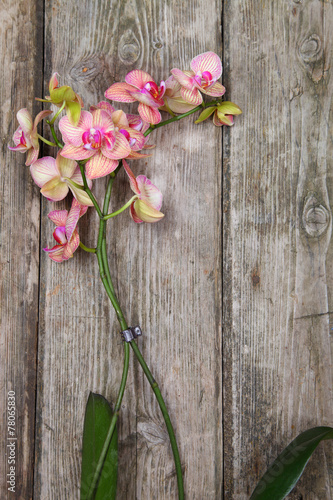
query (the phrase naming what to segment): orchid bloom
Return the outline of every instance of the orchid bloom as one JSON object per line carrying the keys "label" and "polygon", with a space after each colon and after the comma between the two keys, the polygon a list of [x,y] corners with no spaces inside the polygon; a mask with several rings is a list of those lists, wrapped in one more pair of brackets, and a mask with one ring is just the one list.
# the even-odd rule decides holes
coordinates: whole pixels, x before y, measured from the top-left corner
{"label": "orchid bloom", "polygon": [[[151,155],[147,155],[138,153],[136,152],[144,148],[147,140],[144,136],[140,129],[144,128],[143,127],[143,123],[139,116],[137,117],[141,123],[141,127],[131,126],[127,115],[121,110],[115,110],[111,104],[105,101],[101,101],[95,106],[91,106],[90,109],[91,112],[97,109],[102,109],[108,112],[112,120],[115,127],[115,131],[118,132],[119,131],[127,140],[131,149],[131,153],[126,157],[129,159],[133,159],[146,157]],[[149,124],[147,124],[147,128],[149,128]]]}
{"label": "orchid bloom", "polygon": [[161,114],[157,109],[165,104],[163,98],[165,91],[165,82],[162,80],[159,87],[149,74],[141,70],[132,70],[125,78],[125,82],[116,83],[112,85],[106,90],[105,95],[106,98],[119,102],[127,102],[129,103],[139,101],[138,111],[141,118],[145,121],[152,124],[158,124],[161,120]]}
{"label": "orchid bloom", "polygon": [[130,214],[135,223],[147,222],[152,223],[160,220],[165,216],[159,211],[162,204],[162,194],[158,189],[146,176],[142,175],[135,177],[129,166],[125,160],[123,160],[123,164],[130,181],[130,185],[133,192],[137,195],[137,199],[131,204],[130,210]]}
{"label": "orchid bloom", "polygon": [[[70,189],[79,204],[90,206],[93,204],[87,194],[83,189],[83,182],[80,169],[76,162],[63,157],[58,153],[56,159],[48,156],[41,158],[30,166],[30,170],[34,181],[41,189],[41,194],[51,201],[60,201],[66,197]],[[89,188],[93,182],[88,181]]]}
{"label": "orchid bloom", "polygon": [[74,92],[70,86],[63,86],[59,87],[57,76],[58,76],[58,73],[53,73],[49,83],[49,93],[51,94],[44,99],[35,98],[38,100],[44,102],[52,103],[59,107],[65,106],[66,113],[72,125],[77,126],[81,113],[81,109],[84,105],[82,100],[80,96]]}
{"label": "orchid bloom", "polygon": [[185,113],[191,110],[198,105],[194,104],[191,104],[185,101],[182,96],[181,92],[182,88],[181,84],[172,76],[167,79],[165,83],[166,85],[166,89],[165,93],[164,98],[165,105],[160,109],[170,112],[170,109],[174,113]]}
{"label": "orchid bloom", "polygon": [[85,166],[86,178],[93,179],[102,177],[112,172],[117,168],[119,160],[127,157],[131,152],[131,148],[127,139],[121,132],[117,131],[115,127],[109,112],[103,109],[94,109],[91,113],[87,111],[82,111],[78,125],[75,127],[71,124],[67,116],[60,119],[59,126],[65,145],[61,152],[63,157],[75,160],[88,160]]}
{"label": "orchid bloom", "polygon": [[219,126],[225,125],[229,126],[233,126],[233,115],[238,115],[242,113],[242,110],[236,104],[229,101],[225,101],[220,104],[216,106],[207,107],[200,115],[198,119],[194,122],[197,124],[205,120],[214,113],[213,120],[214,125]]}
{"label": "orchid bloom", "polygon": [[197,106],[202,103],[202,97],[199,91],[203,92],[205,94],[216,97],[222,96],[225,92],[225,88],[217,81],[220,77],[222,73],[222,66],[221,61],[217,54],[210,52],[206,52],[195,57],[191,62],[191,71],[182,71],[178,69],[172,69],[171,72],[174,77],[182,87],[181,90],[181,97],[187,102]]}
{"label": "orchid bloom", "polygon": [[29,166],[37,160],[39,153],[39,143],[37,129],[39,122],[47,116],[52,113],[50,110],[45,110],[40,112],[33,121],[31,116],[27,109],[23,108],[17,112],[17,118],[20,125],[15,132],[13,136],[13,140],[15,144],[15,147],[9,147],[10,150],[17,151],[23,153],[28,152],[25,165]]}
{"label": "orchid bloom", "polygon": [[48,253],[49,257],[56,262],[60,262],[67,260],[73,256],[74,251],[78,248],[80,241],[78,232],[76,228],[79,218],[86,213],[88,207],[79,204],[74,197],[70,211],[64,210],[59,210],[53,211],[48,214],[49,219],[57,226],[53,233],[54,238],[58,244],[51,248],[44,248],[43,250]]}

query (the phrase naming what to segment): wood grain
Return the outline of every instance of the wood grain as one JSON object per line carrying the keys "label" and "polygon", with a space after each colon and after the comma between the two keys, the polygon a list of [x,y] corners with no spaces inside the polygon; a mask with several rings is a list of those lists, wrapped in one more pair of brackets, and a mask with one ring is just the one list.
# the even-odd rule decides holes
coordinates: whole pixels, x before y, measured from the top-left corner
{"label": "wood grain", "polygon": [[[31,499],[33,484],[35,410],[36,358],[38,311],[39,235],[40,207],[38,190],[32,181],[29,170],[24,164],[24,156],[8,150],[8,145],[12,145],[12,135],[18,126],[15,113],[20,109],[27,106],[30,112],[36,114],[41,105],[35,105],[34,96],[41,94],[41,82],[38,76],[42,70],[42,60],[39,56],[37,48],[42,42],[41,21],[40,14],[41,2],[28,0],[24,2],[1,2],[0,9],[1,26],[0,39],[0,56],[2,72],[2,83],[0,87],[1,179],[1,196],[0,200],[1,222],[1,281],[0,285],[1,335],[0,349],[1,397],[1,410],[0,429],[1,438],[0,468],[1,472],[0,495],[1,499],[14,498]],[[7,391],[14,391],[16,400],[16,441],[8,441],[7,418]],[[9,470],[7,445],[15,442],[15,470],[16,482],[15,493],[9,492],[7,482]],[[24,42],[20,35],[25,32]]]}
{"label": "wood grain", "polygon": [[[201,500],[222,495],[221,354],[220,198],[221,172],[220,132],[209,123],[196,127],[193,119],[155,133],[152,139],[158,146],[150,160],[133,162],[132,167],[137,174],[144,173],[163,191],[165,219],[158,225],[135,225],[125,213],[109,225],[109,255],[116,288],[130,324],[140,323],[145,333],[139,343],[166,400],[179,442],[188,498]],[[88,390],[94,390],[114,401],[120,380],[123,355],[117,322],[99,282],[97,263],[94,256],[78,252],[74,259],[63,265],[55,265],[43,254],[41,258],[40,329],[38,368],[37,437],[35,498],[78,498],[82,425]],[[157,80],[168,77],[172,67],[188,68],[194,55],[210,49],[220,53],[220,28],[218,20],[211,22],[209,12],[202,14],[202,1],[190,1],[186,8],[179,3],[141,2],[74,2],[55,1],[46,3],[46,81],[54,70],[83,97],[86,107],[104,98],[104,90],[116,80],[121,81],[130,70],[137,67],[149,71]],[[138,366],[133,363],[119,423],[120,447],[119,498],[151,498],[166,499],[177,498],[177,487],[171,450],[160,412]],[[114,209],[121,206],[131,194],[125,176],[120,173],[112,204]],[[80,234],[87,245],[95,245],[97,219],[91,210]],[[51,225],[45,221],[51,204],[43,202],[42,237],[45,244],[51,241]],[[94,190],[100,199],[105,185],[104,180],[95,183]],[[215,12],[221,11],[221,4],[214,4]],[[206,33],[207,22],[212,28]]]}
{"label": "wood grain", "polygon": [[[313,0],[300,2],[263,2],[258,10],[253,1],[226,3],[224,15],[225,58],[228,77],[225,83],[244,110],[242,125],[224,133],[226,206],[225,211],[226,325],[224,336],[225,414],[224,420],[225,446],[225,498],[242,499],[251,493],[259,477],[285,445],[300,432],[315,425],[333,425],[332,387],[332,339],[329,324],[331,309],[328,302],[332,261],[328,259],[331,237],[331,218],[330,197],[332,186],[330,171],[332,152],[332,137],[330,128],[332,92],[331,64],[332,58],[332,35],[329,27],[333,19],[332,3]],[[332,499],[332,473],[333,451],[331,443],[325,443],[316,453],[302,479],[289,498]]]}

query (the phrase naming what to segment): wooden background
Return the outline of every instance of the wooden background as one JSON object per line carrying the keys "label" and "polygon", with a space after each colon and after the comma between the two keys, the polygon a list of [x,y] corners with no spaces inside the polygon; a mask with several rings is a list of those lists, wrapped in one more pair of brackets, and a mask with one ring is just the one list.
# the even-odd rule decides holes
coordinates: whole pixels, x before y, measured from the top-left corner
{"label": "wooden background", "polygon": [[[333,425],[332,366],[333,295],[332,195],[332,46],[333,0],[217,0],[207,1],[111,0],[1,0],[1,10],[1,194],[1,498],[74,499],[79,497],[81,439],[85,404],[91,389],[114,401],[120,379],[123,353],[117,322],[100,283],[96,258],[79,250],[69,263],[55,264],[40,249],[52,243],[52,225],[45,216],[55,206],[41,198],[22,156],[6,149],[17,126],[15,113],[24,106],[35,114],[42,108],[32,98],[45,95],[50,74],[55,71],[83,97],[86,107],[103,98],[105,89],[135,67],[147,70],[158,80],[166,78],[173,67],[187,69],[193,56],[211,49],[222,56],[227,99],[238,103],[244,111],[232,128],[216,129],[210,121],[195,126],[191,118],[152,133],[152,141],[158,145],[152,158],[131,164],[136,173],[146,173],[163,192],[165,219],[156,225],[134,225],[126,212],[109,224],[109,255],[116,288],[130,324],[140,323],[145,333],[139,344],[167,402],[180,447],[187,500],[247,499],[266,467],[297,433],[315,425]],[[176,482],[172,456],[162,418],[138,364],[132,360],[119,425],[120,444],[119,499],[176,499]],[[328,442],[321,444],[290,499],[331,499],[333,495],[333,446]],[[16,391],[18,418],[16,495],[6,492],[6,400],[8,390]],[[95,245],[97,218],[91,210],[79,232],[86,245]],[[130,195],[125,176],[120,174],[112,206],[117,209]],[[106,182],[95,182],[94,191],[100,199]]]}

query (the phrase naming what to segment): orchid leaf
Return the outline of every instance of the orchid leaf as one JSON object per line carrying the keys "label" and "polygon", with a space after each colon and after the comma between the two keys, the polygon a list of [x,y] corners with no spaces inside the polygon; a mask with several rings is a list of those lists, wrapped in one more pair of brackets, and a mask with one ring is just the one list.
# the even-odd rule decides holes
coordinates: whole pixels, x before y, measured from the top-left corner
{"label": "orchid leaf", "polygon": [[268,469],[260,480],[249,500],[283,500],[295,486],[312,454],[322,440],[333,439],[333,427],[314,427],[298,435],[282,452]]}
{"label": "orchid leaf", "polygon": [[195,122],[195,124],[197,124],[205,120],[215,111],[216,107],[217,106],[210,106],[203,110],[199,117]]}
{"label": "orchid leaf", "polygon": [[[86,500],[91,482],[95,472],[96,468],[108,431],[112,417],[112,411],[110,405],[104,397],[98,394],[90,393],[87,404],[84,423],[81,478],[80,500]],[[116,497],[117,477],[118,457],[118,441],[117,430],[115,429],[103,466],[94,496],[94,500],[114,500]]]}

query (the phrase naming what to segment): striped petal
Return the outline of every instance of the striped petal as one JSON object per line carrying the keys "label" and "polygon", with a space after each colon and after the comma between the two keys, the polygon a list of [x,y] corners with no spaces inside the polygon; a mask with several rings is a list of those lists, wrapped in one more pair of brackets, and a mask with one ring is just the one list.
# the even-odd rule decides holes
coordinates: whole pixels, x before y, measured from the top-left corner
{"label": "striped petal", "polygon": [[136,216],[144,222],[152,223],[161,220],[164,216],[164,214],[163,214],[146,203],[145,201],[141,200],[137,200],[134,202],[134,206],[133,208],[135,212]]}
{"label": "striped petal", "polygon": [[122,83],[116,83],[112,85],[107,89],[105,93],[105,97],[111,100],[119,102],[125,102],[129,103],[131,102],[135,102],[136,99],[131,96],[130,91],[134,91],[135,89],[134,87],[124,82],[120,82]]}
{"label": "striped petal", "polygon": [[48,214],[48,218],[57,226],[65,226],[68,214],[68,211],[66,210],[56,210],[54,211],[53,211]]}
{"label": "striped petal", "polygon": [[[93,206],[93,203],[88,195],[84,190],[77,186],[75,182],[74,183],[72,179],[66,179],[66,182],[74,197],[81,206]],[[90,183],[91,185],[91,180],[87,179],[89,185]]]}
{"label": "striped petal", "polygon": [[156,210],[160,210],[162,203],[162,193],[147,177],[143,175],[139,175],[136,179],[139,190],[141,194],[141,199],[151,206]]}
{"label": "striped petal", "polygon": [[121,110],[117,110],[112,113],[112,120],[115,126],[119,128],[128,127],[129,127],[129,125],[127,117],[125,113]]}
{"label": "striped petal", "polygon": [[59,177],[52,179],[45,184],[44,185],[41,190],[41,194],[47,198],[48,200],[55,201],[59,201],[63,199],[67,196],[69,190],[67,185],[66,183],[61,181]]}
{"label": "striped petal", "polygon": [[81,115],[77,126],[76,127],[71,124],[67,116],[62,117],[59,123],[59,128],[61,132],[63,139],[65,143],[69,143],[77,147],[81,146],[83,142],[82,139],[82,135],[85,131],[90,129],[92,126],[92,114],[87,111],[81,111]]}
{"label": "striped petal", "polygon": [[218,55],[213,52],[209,51],[196,56],[191,62],[191,68],[195,73],[207,71],[210,72],[214,80],[220,78],[222,71],[222,66],[221,61]]}
{"label": "striped petal", "polygon": [[50,249],[48,248],[43,248],[44,251],[47,252],[48,256],[54,261],[59,263],[63,261],[64,245],[57,245]]}
{"label": "striped petal", "polygon": [[36,162],[38,158],[39,154],[39,146],[38,144],[38,148],[31,148],[28,152],[25,164],[27,166],[29,166]]}
{"label": "striped petal", "polygon": [[200,93],[197,88],[193,88],[192,90],[189,90],[183,87],[181,90],[181,94],[183,99],[188,103],[197,106],[201,104],[203,99]]}
{"label": "striped petal", "polygon": [[153,97],[148,91],[144,90],[142,91],[136,90],[133,92],[131,92],[131,94],[135,99],[141,103],[148,105],[146,106],[158,107],[162,105],[164,101],[155,99]]}
{"label": "striped petal", "polygon": [[61,177],[67,177],[71,178],[75,171],[77,167],[77,163],[73,160],[64,157],[60,155],[60,152],[59,152],[56,159],[56,164],[58,168],[59,174],[60,172]]}
{"label": "striped petal", "polygon": [[[71,177],[71,180],[78,184],[83,186],[83,181],[80,169],[81,168],[77,165],[76,169],[74,173]],[[87,183],[89,188],[93,187],[92,186],[92,181],[88,179],[87,178]]]}
{"label": "striped petal", "polygon": [[82,160],[90,158],[97,153],[95,152],[97,151],[88,150],[83,147],[76,147],[68,143],[63,148],[60,153],[63,157],[76,160]]}
{"label": "striped petal", "polygon": [[147,122],[153,124],[157,124],[162,120],[161,115],[157,108],[153,108],[142,103],[140,103],[138,107],[138,111],[142,119]]}
{"label": "striped petal", "polygon": [[218,97],[224,95],[225,91],[226,91],[225,87],[218,82],[214,82],[216,83],[210,87],[206,88],[200,88],[201,92],[205,93],[207,95],[214,97]]}
{"label": "striped petal", "polygon": [[150,74],[146,73],[145,71],[139,70],[134,70],[132,71],[126,75],[125,79],[126,83],[135,87],[139,89],[142,89],[145,85],[145,84],[149,82],[154,81]]}
{"label": "striped petal", "polygon": [[117,160],[110,159],[99,153],[92,158],[88,161],[85,167],[86,173],[87,178],[92,179],[99,178],[104,176],[112,172],[117,168],[118,164]]}
{"label": "striped petal", "polygon": [[127,139],[120,132],[116,132],[116,141],[113,148],[112,149],[108,149],[105,145],[102,145],[101,151],[103,155],[112,160],[118,160],[124,158],[125,158],[130,154],[131,150]]}
{"label": "striped petal", "polygon": [[148,154],[140,153],[136,151],[132,150],[130,154],[125,158],[130,159],[138,159],[150,157],[152,156],[152,154]]}
{"label": "striped petal", "polygon": [[30,114],[26,108],[23,108],[17,112],[17,118],[20,125],[25,135],[29,135],[33,128],[33,123],[32,118]]}
{"label": "striped petal", "polygon": [[185,74],[185,73],[178,69],[175,68],[171,70],[171,72],[174,77],[181,85],[182,86],[190,90],[193,88],[193,78]]}
{"label": "striped petal", "polygon": [[103,129],[104,132],[114,131],[114,125],[112,119],[110,115],[107,111],[100,109],[98,109],[92,112],[92,127],[94,128]]}
{"label": "striped petal", "polygon": [[90,110],[91,112],[97,109],[102,109],[106,111],[110,114],[113,114],[111,113],[115,112],[115,108],[109,103],[106,101],[101,101],[96,105],[98,106],[90,106]]}
{"label": "striped petal", "polygon": [[33,179],[36,184],[40,187],[42,187],[53,178],[60,178],[60,173],[56,164],[56,160],[52,157],[45,157],[41,158],[33,163],[30,167],[30,171]]}
{"label": "striped petal", "polygon": [[40,122],[46,117],[51,114],[52,114],[52,111],[50,110],[44,110],[37,114],[37,115],[34,120],[33,128],[35,129]]}
{"label": "striped petal", "polygon": [[133,202],[130,207],[130,215],[133,221],[137,223],[143,223],[143,219],[142,221],[137,215],[135,211],[134,204],[136,202]]}
{"label": "striped petal", "polygon": [[71,238],[75,229],[76,229],[77,224],[80,217],[80,205],[75,198],[74,198],[72,202],[72,205],[67,218],[65,226],[66,230],[66,236],[68,242]]}
{"label": "striped petal", "polygon": [[140,195],[140,191],[136,178],[134,174],[130,168],[128,164],[124,159],[123,162],[122,161],[125,170],[129,178],[130,184],[132,190],[135,194]]}
{"label": "striped petal", "polygon": [[80,241],[78,232],[75,230],[71,239],[64,247],[63,257],[62,255],[63,260],[67,260],[73,256],[74,251],[78,248]]}

